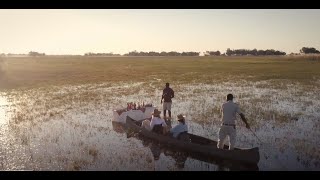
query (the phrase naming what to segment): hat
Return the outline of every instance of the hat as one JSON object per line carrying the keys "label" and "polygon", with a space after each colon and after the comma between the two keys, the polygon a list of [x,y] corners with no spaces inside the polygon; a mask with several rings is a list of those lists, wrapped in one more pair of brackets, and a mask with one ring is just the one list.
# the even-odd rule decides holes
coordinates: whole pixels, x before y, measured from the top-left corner
{"label": "hat", "polygon": [[185,117],[187,117],[181,114],[179,114],[178,116],[177,114],[178,121],[181,120],[185,120]]}
{"label": "hat", "polygon": [[153,111],[152,115],[160,115],[161,113],[162,112],[157,109],[154,109],[154,113]]}

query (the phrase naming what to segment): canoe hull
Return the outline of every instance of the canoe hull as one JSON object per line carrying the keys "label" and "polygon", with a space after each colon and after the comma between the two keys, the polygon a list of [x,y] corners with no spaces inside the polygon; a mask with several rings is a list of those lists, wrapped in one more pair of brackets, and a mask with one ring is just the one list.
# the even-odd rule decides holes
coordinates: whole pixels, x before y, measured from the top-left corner
{"label": "canoe hull", "polygon": [[[157,134],[147,130],[139,126],[137,122],[133,120],[127,115],[126,122],[126,126],[135,132],[147,138],[154,140],[167,146],[187,152],[200,154],[203,156],[211,157],[228,160],[236,161],[241,163],[252,164],[256,164],[260,161],[259,148],[257,147],[249,149],[245,149],[235,148],[235,150],[219,149],[217,147],[217,142],[206,138],[189,133],[189,136],[192,142],[187,142],[181,141],[171,137]],[[224,147],[227,148],[227,146]]]}

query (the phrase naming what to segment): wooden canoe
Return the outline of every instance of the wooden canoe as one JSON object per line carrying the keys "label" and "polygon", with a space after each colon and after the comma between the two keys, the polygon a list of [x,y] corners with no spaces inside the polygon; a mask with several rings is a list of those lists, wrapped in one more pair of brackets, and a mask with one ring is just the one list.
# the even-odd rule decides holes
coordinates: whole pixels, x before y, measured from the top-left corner
{"label": "wooden canoe", "polygon": [[260,161],[259,147],[249,148],[236,148],[233,150],[228,150],[228,146],[225,145],[224,149],[217,149],[217,142],[200,136],[189,133],[188,134],[190,138],[191,142],[185,142],[168,136],[157,134],[146,129],[140,126],[142,121],[136,121],[127,116],[126,121],[126,127],[135,133],[140,133],[138,134],[145,137],[166,145],[166,146],[170,147],[191,153],[199,154],[203,157],[213,158],[217,159],[226,160],[247,164],[256,164]]}

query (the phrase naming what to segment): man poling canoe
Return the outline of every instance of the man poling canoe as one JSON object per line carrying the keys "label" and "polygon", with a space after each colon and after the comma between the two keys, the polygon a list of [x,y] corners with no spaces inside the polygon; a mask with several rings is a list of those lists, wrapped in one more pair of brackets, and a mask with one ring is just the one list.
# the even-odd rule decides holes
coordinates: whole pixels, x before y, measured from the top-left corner
{"label": "man poling canoe", "polygon": [[223,149],[224,145],[224,141],[227,135],[228,137],[229,135],[229,150],[233,150],[236,140],[236,127],[235,122],[237,113],[239,114],[242,120],[246,125],[246,128],[250,129],[250,127],[244,115],[240,110],[239,106],[235,103],[233,101],[233,96],[232,94],[228,94],[226,100],[228,101],[221,106],[222,119],[222,123],[221,126],[219,130],[218,141],[218,145],[217,143],[218,148]]}

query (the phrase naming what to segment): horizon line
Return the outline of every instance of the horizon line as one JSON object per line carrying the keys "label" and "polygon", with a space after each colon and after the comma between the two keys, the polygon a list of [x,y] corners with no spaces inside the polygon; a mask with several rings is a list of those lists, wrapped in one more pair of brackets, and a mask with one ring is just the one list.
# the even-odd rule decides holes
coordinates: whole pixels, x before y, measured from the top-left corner
{"label": "horizon line", "polygon": [[[117,55],[117,54],[122,56],[128,53],[133,52],[157,52],[159,53],[164,52],[168,53],[169,52],[175,52],[179,53],[188,52],[198,52],[199,54],[203,54],[207,52],[208,51],[212,51],[216,52],[218,51],[222,54],[226,54],[226,51],[228,50],[223,51],[217,50],[196,51],[173,51],[175,50],[167,51],[153,51],[155,50],[143,51],[135,50],[129,51],[125,53],[121,53],[107,52],[97,52],[89,51],[81,54],[77,53],[78,54],[70,53],[65,53],[57,54],[53,53],[47,54],[48,53],[37,51],[31,50],[26,53],[14,53],[10,52],[8,53],[0,52],[0,55],[4,55],[2,54],[9,55],[28,55],[30,52],[45,53],[45,55],[84,55],[88,53],[92,53],[96,54],[101,53],[109,53]],[[277,51],[284,52],[287,54],[291,54],[291,53],[296,54],[301,52],[300,51],[296,52],[288,52],[280,50],[270,48],[266,49],[262,49],[252,48],[254,49],[246,48],[228,48],[226,49],[235,50],[253,50],[255,49],[259,51],[260,50],[265,50],[263,51],[269,50],[273,50]],[[305,47],[310,48],[315,48],[313,47],[309,47],[305,46]],[[302,47],[301,48],[302,50]]]}

